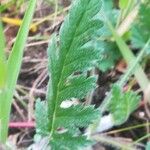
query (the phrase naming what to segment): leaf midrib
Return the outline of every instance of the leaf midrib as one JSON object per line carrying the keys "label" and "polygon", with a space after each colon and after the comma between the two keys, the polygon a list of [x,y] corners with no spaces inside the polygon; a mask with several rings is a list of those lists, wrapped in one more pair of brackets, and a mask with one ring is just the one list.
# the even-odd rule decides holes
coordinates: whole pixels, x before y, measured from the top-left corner
{"label": "leaf midrib", "polygon": [[[64,65],[67,59],[67,56],[73,44],[74,40],[75,39],[78,28],[76,28],[74,34],[73,39],[72,37],[71,43],[68,49],[68,53],[67,51],[66,56],[64,60],[63,62],[62,60],[62,66],[61,64],[62,68],[60,70],[60,76],[58,81],[57,88],[55,89],[57,89],[54,99],[54,112],[52,118],[52,123],[50,124],[52,124],[50,132],[50,136],[53,136],[54,132],[55,121],[58,104],[57,106],[58,100],[59,87],[62,79],[63,72],[65,65]],[[86,14],[87,7],[86,7],[84,12],[83,10],[83,14],[77,26],[78,27],[79,27],[85,14]],[[88,1],[88,5],[89,3],[90,0]]]}

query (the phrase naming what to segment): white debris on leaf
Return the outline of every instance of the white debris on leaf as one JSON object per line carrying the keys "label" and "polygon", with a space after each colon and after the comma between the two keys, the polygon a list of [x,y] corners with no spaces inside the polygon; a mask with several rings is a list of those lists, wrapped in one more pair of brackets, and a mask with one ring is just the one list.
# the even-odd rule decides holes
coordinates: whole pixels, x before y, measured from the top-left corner
{"label": "white debris on leaf", "polygon": [[71,106],[79,104],[78,100],[74,98],[70,99],[72,100],[66,100],[61,103],[60,107],[65,109],[71,107]]}

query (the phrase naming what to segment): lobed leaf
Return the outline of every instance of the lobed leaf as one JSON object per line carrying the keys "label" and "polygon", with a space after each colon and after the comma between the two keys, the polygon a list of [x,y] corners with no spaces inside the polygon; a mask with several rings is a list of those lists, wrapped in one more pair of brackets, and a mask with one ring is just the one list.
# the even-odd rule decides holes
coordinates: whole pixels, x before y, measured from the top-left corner
{"label": "lobed leaf", "polygon": [[[94,40],[96,36],[96,32],[102,27],[101,21],[97,19],[97,16],[100,11],[101,7],[101,1],[97,0],[75,0],[70,10],[69,14],[66,18],[60,30],[59,36],[59,40],[57,40],[57,36],[53,36],[50,45],[48,49],[49,61],[49,70],[50,78],[48,88],[47,99],[48,107],[47,105],[48,117],[48,129],[50,137],[50,143],[53,150],[73,149],[77,149],[82,146],[86,145],[88,141],[86,138],[80,135],[79,127],[86,127],[95,120],[99,116],[99,112],[92,107],[86,107],[82,105],[71,106],[71,107],[65,109],[60,107],[62,102],[66,100],[71,100],[72,98],[81,99],[85,97],[85,95],[96,87],[96,76],[88,77],[86,76],[87,72],[91,69],[96,66],[100,55],[99,49],[96,49]],[[40,119],[40,115],[41,114],[37,113],[36,120]],[[64,129],[67,131],[64,133],[60,133],[59,130]],[[39,125],[40,128],[40,124],[37,122]]]}
{"label": "lobed leaf", "polygon": [[112,88],[112,96],[108,107],[108,111],[112,114],[114,121],[115,125],[120,125],[126,121],[127,121],[127,118],[128,120],[130,114],[139,106],[140,97],[134,92],[130,91],[128,91],[124,93],[121,90],[119,86],[115,85]]}

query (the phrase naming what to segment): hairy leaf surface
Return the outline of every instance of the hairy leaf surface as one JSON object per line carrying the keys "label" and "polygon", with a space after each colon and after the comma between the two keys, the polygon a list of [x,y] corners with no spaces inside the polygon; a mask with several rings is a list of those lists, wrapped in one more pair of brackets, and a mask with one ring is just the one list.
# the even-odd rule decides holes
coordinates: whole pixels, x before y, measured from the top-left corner
{"label": "hairy leaf surface", "polygon": [[101,53],[100,58],[98,64],[98,68],[102,71],[107,71],[109,69],[113,68],[116,63],[116,62],[120,57],[120,53],[115,43],[107,39],[109,39],[110,38],[112,34],[109,29],[104,18],[104,14],[106,15],[114,26],[116,26],[117,22],[117,19],[119,15],[119,9],[118,11],[115,7],[114,9],[113,1],[111,0],[102,0],[102,8],[100,12],[101,13],[100,18],[104,25],[103,26],[98,32],[100,36],[99,41],[97,43],[97,47],[100,48]]}
{"label": "hairy leaf surface", "polygon": [[41,120],[47,122],[46,115],[48,119],[47,125],[50,138],[50,143],[53,150],[79,149],[78,148],[86,145],[90,142],[78,131],[79,127],[87,127],[91,123],[99,116],[99,112],[90,106],[84,106],[83,104],[73,105],[68,108],[61,108],[61,103],[66,100],[70,100],[70,102],[72,98],[81,99],[85,97],[87,93],[94,89],[96,86],[96,76],[87,77],[87,72],[97,65],[97,62],[100,56],[100,50],[95,48],[95,41],[96,33],[102,26],[101,21],[97,19],[97,16],[100,11],[101,7],[101,0],[75,0],[72,6],[69,14],[66,18],[60,30],[59,37],[59,41],[57,36],[53,36],[52,40],[48,49],[49,61],[49,69],[50,79],[48,87],[46,110],[43,106],[42,102],[37,104],[36,107],[37,112],[36,119],[38,119],[37,123],[37,127],[43,129],[38,129],[38,134],[43,134],[47,133],[47,127],[41,125],[40,120],[40,109],[43,117]]}
{"label": "hairy leaf surface", "polygon": [[99,41],[97,44],[97,46],[101,48],[101,53],[100,58],[98,62],[98,67],[100,70],[105,72],[106,71],[109,69],[112,69],[115,65],[117,61],[121,56],[121,55],[116,44],[113,42],[107,42]]}
{"label": "hairy leaf surface", "polygon": [[35,131],[41,135],[47,135],[49,133],[48,130],[48,120],[47,111],[47,107],[45,102],[40,101],[40,100],[39,98],[36,102],[36,114],[35,112],[36,120],[36,130],[38,131]]}
{"label": "hairy leaf surface", "polygon": [[119,125],[123,123],[128,119],[130,114],[138,107],[140,98],[135,92],[129,91],[128,91],[124,93],[122,92],[119,86],[115,85],[114,85],[112,89],[112,97],[108,107],[108,111],[113,115],[113,120],[114,118],[115,125]]}
{"label": "hairy leaf surface", "polygon": [[[132,29],[132,36],[131,41],[134,48],[140,48],[140,49],[144,47],[147,42],[150,38],[149,34],[150,32],[150,18],[149,20],[150,12],[150,1],[148,0],[146,1],[142,4],[141,5],[138,18],[135,24]],[[147,52],[150,53],[150,44],[147,49]]]}
{"label": "hairy leaf surface", "polygon": [[90,145],[88,144],[92,143],[91,141],[87,140],[85,136],[76,136],[72,137],[72,135],[64,133],[65,134],[60,135],[62,136],[58,135],[55,135],[55,137],[53,140],[52,138],[51,145],[53,148],[53,149],[60,150],[76,150],[77,148],[77,146],[81,148],[85,148],[83,147]]}

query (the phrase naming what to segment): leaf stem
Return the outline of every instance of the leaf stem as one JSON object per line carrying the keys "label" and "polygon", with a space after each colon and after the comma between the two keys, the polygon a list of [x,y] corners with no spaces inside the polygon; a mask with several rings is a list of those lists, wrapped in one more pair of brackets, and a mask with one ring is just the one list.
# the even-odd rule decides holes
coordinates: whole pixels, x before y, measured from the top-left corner
{"label": "leaf stem", "polygon": [[138,143],[144,140],[145,139],[150,137],[150,133],[140,138],[133,143],[133,145]]}
{"label": "leaf stem", "polygon": [[94,135],[96,136],[92,136],[92,140],[93,139],[104,144],[112,146],[118,149],[127,150],[136,150],[134,148],[130,146],[126,146],[122,143],[118,143],[120,142],[114,140],[113,138],[102,135]]}

